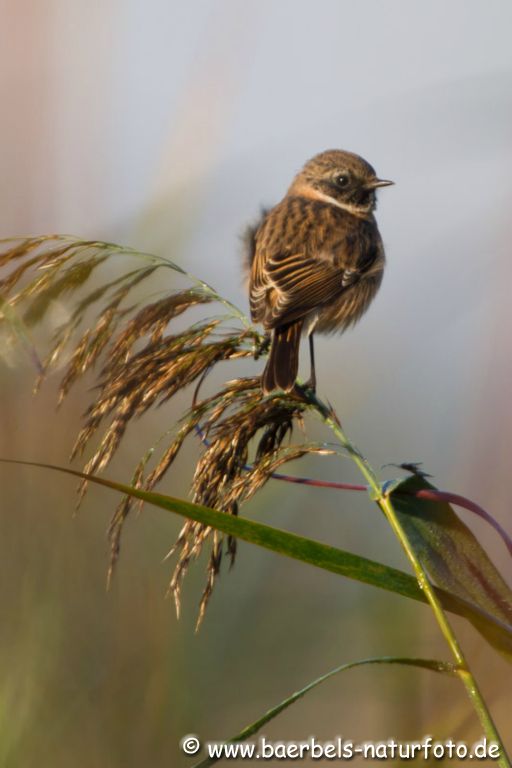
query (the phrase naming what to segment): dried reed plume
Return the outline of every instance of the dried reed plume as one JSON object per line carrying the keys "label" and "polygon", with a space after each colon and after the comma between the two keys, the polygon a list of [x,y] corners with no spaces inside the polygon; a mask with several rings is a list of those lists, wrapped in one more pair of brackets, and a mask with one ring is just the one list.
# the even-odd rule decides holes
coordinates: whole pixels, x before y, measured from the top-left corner
{"label": "dried reed plume", "polygon": [[[11,331],[29,347],[34,359],[39,359],[30,339],[30,328],[43,320],[51,308],[72,294],[73,308],[68,318],[55,331],[49,352],[40,367],[38,387],[49,370],[67,359],[59,388],[59,404],[66,397],[74,383],[96,365],[96,396],[85,412],[83,426],[72,449],[71,458],[81,456],[94,437],[99,441],[84,469],[87,473],[101,473],[112,460],[131,420],[166,402],[193,383],[198,383],[191,405],[167,446],[160,438],[161,455],[153,447],[148,449],[133,472],[132,485],[151,491],[165,476],[188,436],[198,432],[204,440],[192,482],[193,501],[232,514],[261,487],[278,467],[307,453],[325,451],[324,447],[306,443],[283,446],[295,423],[300,423],[309,401],[299,394],[262,396],[259,378],[235,378],[214,394],[199,400],[199,385],[218,362],[264,354],[266,341],[249,323],[239,310],[206,285],[168,260],[107,243],[57,236],[0,241],[0,265],[7,275],[0,281],[0,309]],[[179,611],[181,582],[192,559],[198,557],[206,540],[211,540],[207,582],[200,604],[199,623],[202,619],[220,567],[224,549],[233,564],[236,548],[235,540],[193,521],[186,521],[172,550],[179,557],[169,586]],[[163,268],[187,283],[186,287],[163,292],[162,298],[147,304],[140,296],[141,284]],[[119,554],[122,528],[134,500],[126,496],[114,512],[108,531],[111,548],[109,579]],[[220,303],[224,312],[176,330],[174,320],[195,306]],[[86,489],[82,483],[80,499]]]}

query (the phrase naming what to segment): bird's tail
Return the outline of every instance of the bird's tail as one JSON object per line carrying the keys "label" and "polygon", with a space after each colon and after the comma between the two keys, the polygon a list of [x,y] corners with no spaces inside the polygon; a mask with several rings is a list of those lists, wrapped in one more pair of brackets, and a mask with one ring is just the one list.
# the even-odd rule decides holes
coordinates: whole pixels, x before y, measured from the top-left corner
{"label": "bird's tail", "polygon": [[289,393],[293,388],[297,377],[298,369],[300,339],[304,320],[298,320],[291,323],[275,328],[273,332],[269,356],[262,377],[262,388],[264,393],[268,394],[276,389],[281,389]]}

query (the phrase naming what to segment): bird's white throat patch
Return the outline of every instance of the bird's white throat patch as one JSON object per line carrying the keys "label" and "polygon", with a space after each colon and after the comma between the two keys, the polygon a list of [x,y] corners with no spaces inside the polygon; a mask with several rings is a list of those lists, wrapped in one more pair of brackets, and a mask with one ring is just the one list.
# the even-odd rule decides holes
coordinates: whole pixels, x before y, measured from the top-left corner
{"label": "bird's white throat patch", "polygon": [[372,211],[372,205],[370,204],[366,206],[358,206],[354,204],[340,202],[336,199],[306,184],[301,184],[293,187],[294,193],[303,197],[324,202],[346,211],[360,218],[366,218]]}

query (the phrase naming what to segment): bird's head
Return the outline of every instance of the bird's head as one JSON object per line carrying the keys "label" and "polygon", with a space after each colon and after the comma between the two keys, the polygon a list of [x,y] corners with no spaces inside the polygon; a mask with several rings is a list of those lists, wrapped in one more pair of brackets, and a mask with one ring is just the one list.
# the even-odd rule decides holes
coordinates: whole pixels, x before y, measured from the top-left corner
{"label": "bird's head", "polygon": [[337,206],[359,216],[366,217],[374,211],[376,206],[376,190],[380,187],[391,185],[395,182],[378,178],[372,166],[361,157],[353,153],[339,150],[328,150],[315,156],[307,162],[295,178],[288,193],[320,200]]}

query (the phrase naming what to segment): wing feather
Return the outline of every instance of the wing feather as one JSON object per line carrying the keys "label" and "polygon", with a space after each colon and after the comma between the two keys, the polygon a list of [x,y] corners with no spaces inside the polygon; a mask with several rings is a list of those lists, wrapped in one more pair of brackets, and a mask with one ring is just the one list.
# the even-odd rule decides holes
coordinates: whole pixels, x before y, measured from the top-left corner
{"label": "wing feather", "polygon": [[322,258],[309,258],[299,253],[284,257],[273,257],[257,265],[254,275],[251,296],[251,309],[258,309],[253,314],[254,319],[263,319],[265,324],[269,328],[304,317],[318,307],[331,301],[355,282],[355,270],[343,270],[336,266],[332,262]]}

